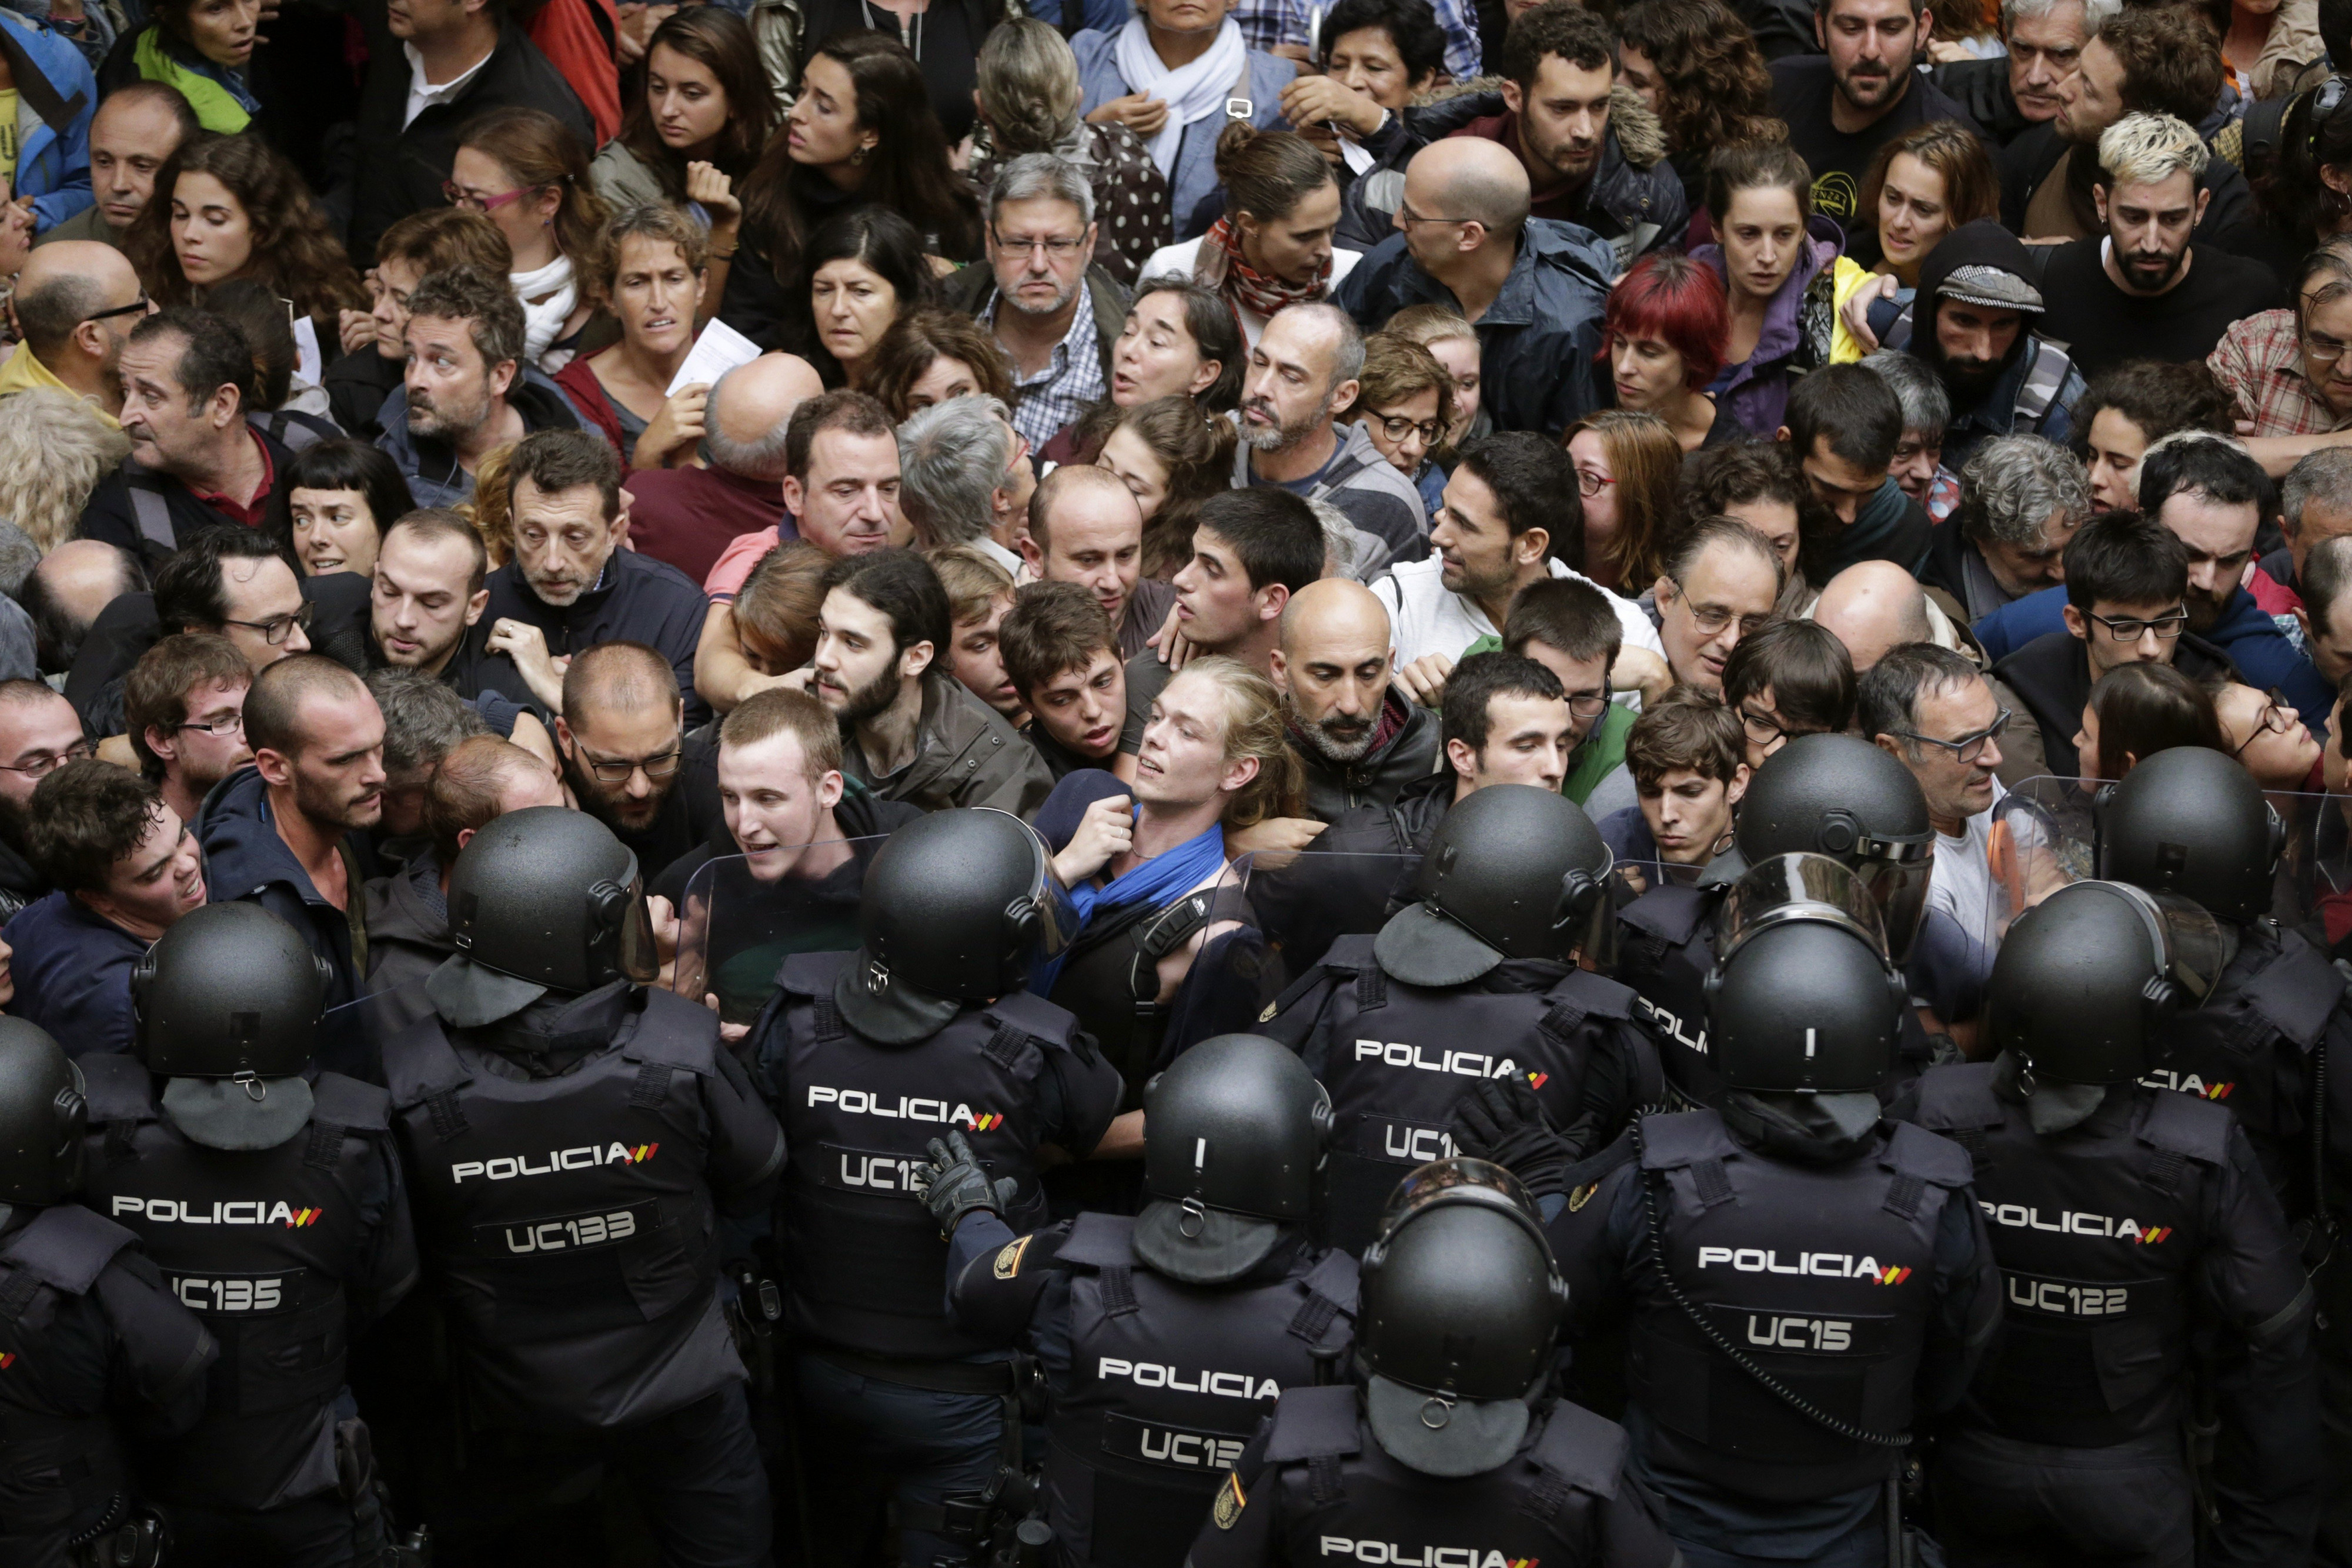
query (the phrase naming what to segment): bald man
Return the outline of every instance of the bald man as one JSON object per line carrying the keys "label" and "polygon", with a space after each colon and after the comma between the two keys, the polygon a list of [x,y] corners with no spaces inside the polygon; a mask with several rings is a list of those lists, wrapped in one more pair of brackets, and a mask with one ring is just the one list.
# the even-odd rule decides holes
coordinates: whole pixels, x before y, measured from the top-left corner
{"label": "bald man", "polygon": [[677,859],[725,831],[716,777],[716,746],[708,736],[686,737],[683,697],[673,670],[661,653],[644,643],[618,640],[591,646],[573,657],[563,678],[562,714],[555,725],[565,784],[577,806],[601,820],[638,859],[640,872],[649,883]]}
{"label": "bald man", "polygon": [[0,371],[0,395],[37,388],[61,390],[89,402],[111,425],[117,425],[123,395],[117,365],[130,329],[153,309],[129,260],[111,246],[86,241],[63,241],[36,248],[21,270],[11,306],[23,342]]}
{"label": "bald man", "polygon": [[1980,648],[1936,606],[1910,573],[1894,562],[1873,560],[1849,567],[1831,579],[1809,614],[1847,647],[1858,675],[1871,668],[1894,647],[1924,642],[1965,654],[1984,670],[1997,705],[2017,716],[2000,743],[2003,759],[1996,772],[2005,789],[2049,772],[2043,742],[2026,704],[2006,685],[1990,674]]}
{"label": "bald man", "polygon": [[1357,402],[1365,350],[1362,334],[1348,313],[1330,303],[1318,301],[1286,306],[1273,316],[1249,352],[1240,406],[1234,485],[1277,485],[1311,501],[1326,501],[1360,531],[1382,540],[1394,562],[1419,560],[1427,557],[1429,523],[1419,488],[1374,445],[1368,423],[1334,423],[1339,413]]}
{"label": "bald man", "polygon": [[726,372],[712,385],[704,412],[706,433],[698,452],[706,465],[637,470],[624,485],[630,497],[630,543],[637,550],[677,567],[699,584],[729,546],[741,536],[773,530],[787,513],[781,490],[785,472],[785,432],[798,404],[823,391],[817,373],[805,361],[786,353],[768,353]]}
{"label": "bald man", "polygon": [[1308,584],[1290,598],[1280,622],[1280,644],[1271,654],[1271,673],[1283,698],[1290,743],[1305,768],[1309,815],[1328,823],[1352,807],[1391,805],[1406,787],[1433,773],[1441,752],[1437,715],[1408,701],[1391,681],[1390,620],[1385,606],[1368,589],[1351,580],[1326,578]]}
{"label": "bald man", "polygon": [[1038,482],[1027,506],[1027,529],[1016,541],[1031,576],[1036,580],[1075,583],[1091,592],[1114,624],[1122,661],[1139,655],[1163,622],[1176,595],[1169,583],[1139,577],[1143,519],[1131,490],[1110,471],[1089,465],[1065,464]]}
{"label": "bald man", "polygon": [[1407,167],[1402,200],[1392,218],[1398,234],[1371,251],[1338,287],[1334,298],[1369,332],[1409,304],[1435,303],[1458,310],[1475,326],[1481,344],[1482,402],[1497,430],[1527,430],[1553,435],[1601,404],[1592,366],[1601,343],[1601,319],[1615,263],[1608,246],[1581,227],[1528,217],[1531,187],[1517,156],[1498,142],[1468,137],[1440,140],[1419,151]]}

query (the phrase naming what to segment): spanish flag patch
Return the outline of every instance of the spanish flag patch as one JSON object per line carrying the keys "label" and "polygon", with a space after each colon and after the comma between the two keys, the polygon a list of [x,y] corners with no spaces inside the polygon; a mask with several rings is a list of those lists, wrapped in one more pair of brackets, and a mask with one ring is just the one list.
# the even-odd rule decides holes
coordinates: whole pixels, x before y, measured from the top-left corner
{"label": "spanish flag patch", "polygon": [[1220,1530],[1230,1531],[1239,1520],[1246,1500],[1238,1476],[1229,1470],[1225,1485],[1218,1491],[1213,1509],[1213,1520]]}
{"label": "spanish flag patch", "polygon": [[1011,1280],[1017,1276],[1023,1257],[1033,1237],[1024,1236],[1004,1246],[996,1256],[992,1268],[994,1277],[1000,1280]]}

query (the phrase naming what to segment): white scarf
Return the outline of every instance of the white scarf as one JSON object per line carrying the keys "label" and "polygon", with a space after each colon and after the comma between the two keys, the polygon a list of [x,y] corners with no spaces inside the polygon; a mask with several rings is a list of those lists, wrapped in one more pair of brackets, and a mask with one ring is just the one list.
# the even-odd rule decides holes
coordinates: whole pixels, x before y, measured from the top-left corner
{"label": "white scarf", "polygon": [[1168,105],[1169,115],[1161,130],[1150,142],[1150,157],[1163,175],[1171,175],[1186,127],[1213,114],[1221,114],[1247,63],[1247,49],[1237,24],[1228,16],[1208,50],[1185,67],[1171,71],[1155,53],[1142,16],[1131,16],[1115,40],[1115,64],[1129,93],[1144,93]]}
{"label": "white scarf", "polygon": [[[560,253],[548,264],[533,271],[509,273],[509,282],[523,308],[526,320],[525,361],[552,375],[573,357],[568,350],[551,365],[541,361],[578,304],[578,291],[571,258]],[[531,303],[544,296],[541,303]]]}

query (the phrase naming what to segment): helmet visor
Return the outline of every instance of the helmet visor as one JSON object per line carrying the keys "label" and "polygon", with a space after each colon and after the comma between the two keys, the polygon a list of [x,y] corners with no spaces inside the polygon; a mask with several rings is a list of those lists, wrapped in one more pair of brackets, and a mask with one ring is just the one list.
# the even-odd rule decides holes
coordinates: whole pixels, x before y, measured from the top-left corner
{"label": "helmet visor", "polygon": [[648,984],[658,979],[661,963],[643,882],[633,856],[623,908],[620,912],[614,952],[616,967],[620,974],[635,983]]}
{"label": "helmet visor", "polygon": [[1398,1184],[1384,1206],[1376,1234],[1385,1239],[1422,1210],[1442,1202],[1461,1201],[1481,1202],[1509,1210],[1523,1218],[1541,1237],[1541,1214],[1517,1177],[1501,1166],[1465,1155],[1430,1162],[1414,1169]]}
{"label": "helmet visor", "polygon": [[1034,868],[1028,890],[1007,908],[1008,929],[1027,933],[1024,954],[1031,964],[1049,961],[1062,956],[1076,938],[1084,920],[1068,890],[1052,870],[1052,850],[1033,826],[1014,816],[1034,848]]}
{"label": "helmet visor", "polygon": [[2189,899],[2170,893],[2151,893],[2125,883],[2096,883],[2132,903],[2147,924],[2165,976],[2179,988],[2181,1007],[2196,1008],[2210,995],[2234,953],[2234,942],[2219,919]]}
{"label": "helmet visor", "polygon": [[[1775,856],[1750,868],[1727,895],[1723,906],[1718,965],[1727,962],[1741,946],[1762,931],[1794,921],[1820,922],[1843,926],[1863,940],[1883,958],[1891,956],[1885,924],[1869,881],[1839,861],[1810,852]],[[1900,874],[1911,868],[1888,866],[1885,870]],[[1919,896],[1926,895],[1923,875]]]}

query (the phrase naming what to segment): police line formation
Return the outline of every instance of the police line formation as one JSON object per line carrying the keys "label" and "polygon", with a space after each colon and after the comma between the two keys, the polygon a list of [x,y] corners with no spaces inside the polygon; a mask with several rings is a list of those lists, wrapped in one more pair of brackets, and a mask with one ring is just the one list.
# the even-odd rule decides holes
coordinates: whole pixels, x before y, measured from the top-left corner
{"label": "police line formation", "polygon": [[[2275,903],[2285,831],[2247,772],[2217,751],[2169,749],[2098,794],[2072,870],[2030,890],[1997,955],[1978,1061],[1923,1030],[1902,979],[1935,841],[1911,773],[1872,745],[1828,734],[1794,739],[1759,768],[1728,854],[1701,880],[1631,891],[1580,808],[1551,790],[1501,785],[1463,799],[1382,907],[1324,910],[1339,937],[1267,999],[1257,1029],[1123,1065],[1027,986],[1066,942],[1070,913],[1034,831],[1001,811],[949,810],[905,826],[866,863],[853,952],[792,952],[748,1037],[723,1042],[716,1012],[659,988],[634,857],[588,815],[544,807],[499,817],[457,858],[448,891],[457,952],[414,997],[321,1019],[321,966],[290,928],[251,904],[210,904],[172,927],[136,970],[137,1054],[73,1060],[32,1024],[0,1025],[0,1563],[576,1562],[572,1532],[621,1509],[644,1560],[677,1563],[1391,1564],[1397,1568],[1935,1563],[2297,1564],[2341,1549],[2347,1489],[2340,1293],[2347,979]],[[316,1067],[326,1038],[366,1040],[372,1082]],[[1141,1113],[1140,1160],[1088,1160]],[[1362,896],[1339,879],[1290,888],[1292,904]]]}

